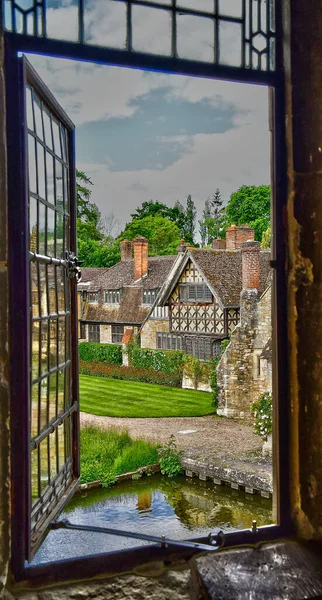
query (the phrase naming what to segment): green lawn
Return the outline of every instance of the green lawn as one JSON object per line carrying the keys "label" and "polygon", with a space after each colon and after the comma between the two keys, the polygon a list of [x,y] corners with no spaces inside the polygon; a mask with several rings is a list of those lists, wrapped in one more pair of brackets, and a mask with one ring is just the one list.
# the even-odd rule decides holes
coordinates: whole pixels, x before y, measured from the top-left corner
{"label": "green lawn", "polygon": [[85,412],[101,416],[124,417],[176,417],[203,416],[214,412],[211,402],[212,394],[208,393],[143,383],[125,381],[84,375],[80,375],[80,409]]}

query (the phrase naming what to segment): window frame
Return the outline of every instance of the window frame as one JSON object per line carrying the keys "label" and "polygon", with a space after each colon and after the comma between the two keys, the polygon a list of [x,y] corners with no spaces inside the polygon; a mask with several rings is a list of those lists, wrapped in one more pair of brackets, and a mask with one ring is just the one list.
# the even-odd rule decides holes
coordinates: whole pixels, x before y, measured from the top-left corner
{"label": "window frame", "polygon": [[[289,462],[289,408],[287,382],[288,357],[287,346],[287,303],[286,252],[284,234],[283,213],[287,204],[287,182],[283,48],[283,29],[282,6],[276,1],[276,72],[264,72],[241,69],[154,56],[124,52],[8,32],[4,32],[5,44],[5,65],[7,93],[18,116],[19,110],[17,83],[22,82],[15,58],[17,52],[31,52],[66,58],[163,71],[205,78],[266,85],[270,89],[271,102],[272,160],[272,225],[274,246],[272,252],[273,282],[274,292],[272,300],[274,315],[275,337],[273,348],[273,363],[274,417],[273,421],[274,483],[275,511],[277,524],[260,528],[256,534],[246,530],[225,534],[224,546],[237,546],[247,543],[263,542],[294,533],[290,516],[290,494],[288,482]],[[17,162],[17,151],[8,163],[9,194],[11,181],[15,176],[15,196],[20,200],[13,210],[9,200],[9,272],[12,319],[10,324],[11,356],[12,465],[12,481],[26,481],[25,461],[20,462],[26,448],[26,424],[29,417],[27,407],[21,408],[21,398],[28,383],[28,360],[29,326],[25,314],[19,312],[21,298],[28,298],[28,285],[25,260],[25,238],[20,236],[20,247],[14,239],[16,231],[26,231],[24,204],[25,200],[24,178],[26,166],[22,155]],[[145,562],[182,558],[193,555],[196,551],[178,548],[169,550],[163,547],[149,546],[108,554],[93,555],[90,560],[86,557],[32,566],[25,563],[26,491],[22,484],[20,498],[16,493],[14,499],[11,535],[15,542],[12,549],[11,570],[14,581],[24,580],[32,582],[32,586],[89,578],[99,574],[115,574],[128,571]],[[7,136],[22,146],[22,124],[17,117],[16,122],[10,121]],[[73,297],[74,314],[77,315],[77,290]],[[76,366],[73,379],[74,387],[79,372]],[[14,293],[19,280],[19,296]],[[19,364],[19,378],[15,377]],[[76,231],[72,234],[76,244]]]}
{"label": "window frame", "polygon": [[[124,333],[124,325],[118,324],[111,324],[111,336],[112,344],[121,344]],[[119,341],[116,341],[113,340],[113,336],[117,336],[117,337]],[[117,328],[121,330],[123,331],[113,331],[113,328]],[[121,335],[121,339],[119,340],[119,338]]]}
{"label": "window frame", "polygon": [[[179,284],[179,301],[183,303],[204,303],[209,304],[213,303],[213,295],[207,284],[203,283],[191,283],[187,283]],[[203,287],[202,293],[202,297],[198,297],[198,288]],[[210,294],[207,298],[207,289]],[[192,295],[192,291],[194,292]]]}
{"label": "window frame", "polygon": [[[90,323],[89,321],[88,326],[88,342],[93,343],[100,343],[100,324],[98,323]],[[91,335],[92,336],[95,338],[94,340],[90,339]],[[91,329],[91,328],[93,328],[92,332]],[[94,328],[96,328],[95,330],[94,332]],[[98,341],[97,339],[98,336]]]}
{"label": "window frame", "polygon": [[80,338],[78,339],[86,339],[86,323],[81,321],[80,322]]}
{"label": "window frame", "polygon": [[[104,304],[107,305],[115,306],[119,305],[121,300],[122,290],[120,289],[116,289],[114,290],[104,290]],[[111,295],[112,299],[112,301],[106,299],[107,297],[107,295]],[[113,301],[113,297],[115,294],[115,301]]]}
{"label": "window frame", "polygon": [[[154,303],[157,297],[159,292],[159,288],[153,288],[149,289],[143,289],[142,296],[142,305],[145,306],[152,306]],[[148,296],[148,302],[146,299]]]}
{"label": "window frame", "polygon": [[[92,292],[88,291],[87,294],[87,300],[88,304],[97,304],[99,301],[99,297],[100,293],[99,291],[95,292]],[[95,299],[89,299],[93,297],[95,297]]]}

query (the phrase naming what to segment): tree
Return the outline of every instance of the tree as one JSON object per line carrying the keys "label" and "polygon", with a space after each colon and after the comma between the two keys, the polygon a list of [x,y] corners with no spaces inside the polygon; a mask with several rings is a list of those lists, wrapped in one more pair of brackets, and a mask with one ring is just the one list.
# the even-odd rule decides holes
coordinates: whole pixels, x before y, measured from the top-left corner
{"label": "tree", "polygon": [[121,236],[119,236],[118,241],[125,239],[132,240],[138,236],[143,236],[147,238],[149,242],[149,255],[154,256],[175,253],[177,247],[180,243],[180,232],[178,226],[169,219],[157,214],[154,216],[150,215],[141,219],[133,219],[131,223],[127,224]]}
{"label": "tree", "polygon": [[77,229],[78,239],[93,240],[102,240],[103,236],[101,218],[101,214],[96,204],[90,201],[91,194],[91,190],[88,186],[93,185],[92,181],[88,178],[84,172],[76,170],[76,184],[77,206]]}
{"label": "tree", "polygon": [[225,228],[232,224],[241,225],[246,224],[255,228],[255,239],[261,241],[263,232],[266,231],[270,224],[270,186],[266,185],[256,186],[244,186],[232,194],[226,207],[222,212],[221,225]]}
{"label": "tree", "polygon": [[217,188],[214,195],[213,196],[211,201],[211,205],[213,209],[214,231],[214,237],[218,238],[219,234],[219,229],[221,217],[221,214],[223,202],[221,194],[219,188]]}
{"label": "tree", "polygon": [[214,227],[214,220],[212,217],[212,208],[210,199],[208,198],[205,202],[204,208],[202,214],[202,218],[199,222],[199,230],[201,241],[202,246],[210,245],[213,237],[211,232],[213,231]]}
{"label": "tree", "polygon": [[183,229],[184,238],[186,243],[190,244],[194,244],[194,237],[196,221],[196,217],[197,213],[194,202],[192,199],[191,195],[188,195],[186,203],[186,207],[184,215],[185,217]]}
{"label": "tree", "polygon": [[156,201],[150,200],[152,201],[142,203],[141,207],[138,207],[135,212],[131,214],[132,221],[137,219],[139,220],[149,216],[153,216],[154,217],[158,215],[168,219],[175,223],[178,227],[183,236],[184,219],[185,221],[184,209],[180,202],[177,200],[174,207],[170,207],[163,203]]}
{"label": "tree", "polygon": [[262,237],[261,244],[261,248],[270,249],[271,247],[271,227],[269,226],[266,231],[263,232]]}

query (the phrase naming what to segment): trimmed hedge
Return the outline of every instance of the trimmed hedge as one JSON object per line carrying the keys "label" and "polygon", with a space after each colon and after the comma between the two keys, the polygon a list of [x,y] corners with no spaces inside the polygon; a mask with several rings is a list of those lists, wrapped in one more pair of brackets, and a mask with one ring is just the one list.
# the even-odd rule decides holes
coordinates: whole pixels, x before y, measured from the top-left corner
{"label": "trimmed hedge", "polygon": [[121,365],[122,363],[122,349],[121,345],[111,344],[105,344],[86,342],[80,342],[79,345],[79,357],[81,361],[86,362],[90,362],[97,361],[103,363]]}
{"label": "trimmed hedge", "polygon": [[132,367],[139,369],[148,369],[169,375],[175,374],[180,377],[181,382],[186,355],[182,350],[159,350],[143,349],[134,345],[130,350],[130,359]]}
{"label": "trimmed hedge", "polygon": [[181,387],[182,377],[179,373],[174,373],[170,375],[149,369],[129,367],[125,367],[117,365],[108,365],[101,362],[85,362],[80,359],[79,368],[80,374],[101,377],[108,377],[114,379],[139,382],[148,383],[173,387]]}

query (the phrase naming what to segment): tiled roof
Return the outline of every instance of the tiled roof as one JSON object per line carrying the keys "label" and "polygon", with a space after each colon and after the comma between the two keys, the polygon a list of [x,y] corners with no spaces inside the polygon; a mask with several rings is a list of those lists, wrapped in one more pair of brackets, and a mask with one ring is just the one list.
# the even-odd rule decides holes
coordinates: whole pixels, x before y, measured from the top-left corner
{"label": "tiled roof", "polygon": [[[201,270],[216,293],[223,306],[228,307],[236,307],[240,305],[240,295],[242,288],[242,259],[240,250],[234,250],[230,251],[224,250],[215,250],[191,249],[190,252],[196,264]],[[263,293],[267,286],[270,272],[270,259],[271,255],[270,250],[260,250],[260,281],[259,294]]]}
{"label": "tiled roof", "polygon": [[[134,260],[120,262],[108,269],[100,270],[94,269],[93,280],[96,283],[91,283],[90,291],[102,290],[101,291],[98,303],[86,303],[83,320],[102,322],[131,324],[132,323],[141,324],[151,311],[151,307],[146,305],[142,305],[143,297],[143,289],[151,289],[160,288],[164,282],[177,256],[167,256],[149,257],[148,275],[137,282],[134,281]],[[115,290],[122,289],[122,292],[119,305],[110,305],[104,304],[104,290]],[[82,289],[80,285],[78,289]]]}
{"label": "tiled roof", "polygon": [[89,291],[98,291],[100,287],[100,282],[101,278],[109,269],[105,267],[92,268],[90,267],[81,268],[82,277],[81,281],[78,285],[79,290],[83,289]]}
{"label": "tiled roof", "polygon": [[[147,276],[142,278],[137,284],[145,289],[152,289],[161,287],[177,256],[171,255],[163,256],[149,257],[148,262],[148,272]],[[134,276],[134,259],[127,261],[119,262],[107,270],[105,274],[100,278],[101,288],[107,290],[118,289],[124,286],[132,285],[135,283]]]}

